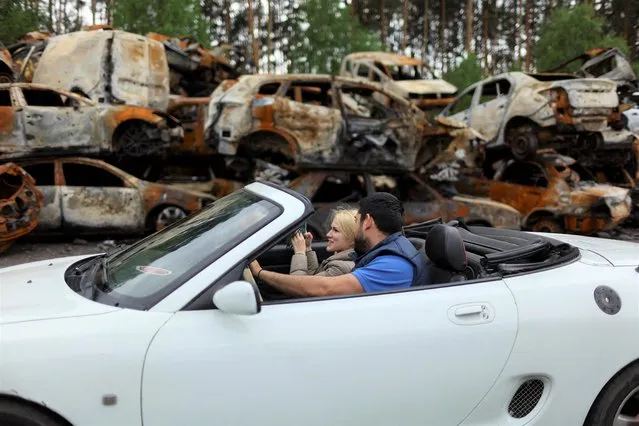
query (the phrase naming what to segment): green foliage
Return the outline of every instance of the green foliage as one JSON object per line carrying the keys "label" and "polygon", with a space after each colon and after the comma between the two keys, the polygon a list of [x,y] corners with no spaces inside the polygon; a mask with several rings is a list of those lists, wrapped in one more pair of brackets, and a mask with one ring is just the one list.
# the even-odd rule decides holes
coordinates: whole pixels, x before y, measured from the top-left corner
{"label": "green foliage", "polygon": [[512,66],[506,71],[509,72],[520,72],[524,71],[523,68],[523,61],[519,60],[512,64]]}
{"label": "green foliage", "polygon": [[291,39],[292,48],[291,57],[292,72],[305,73],[321,73],[338,74],[342,58],[349,53],[359,51],[380,51],[384,50],[377,35],[363,27],[356,18],[351,17],[345,5],[338,0],[309,0],[304,2],[301,8],[302,15],[306,24],[299,25],[295,30]]}
{"label": "green foliage", "polygon": [[443,76],[443,79],[454,85],[461,91],[472,84],[482,79],[482,68],[476,55],[470,54],[454,69]]}
{"label": "green foliage", "polygon": [[[536,44],[536,65],[538,70],[542,71],[553,68],[566,61],[581,54],[590,49],[598,47],[618,47],[624,54],[628,54],[629,50],[627,43],[623,38],[604,33],[604,19],[598,16],[592,6],[587,4],[581,4],[571,8],[560,8],[554,11],[549,19],[542,27],[539,40]],[[578,70],[581,64],[579,60],[561,71],[572,72]]]}
{"label": "green foliage", "polygon": [[164,0],[116,0],[114,11],[114,26],[120,29],[144,35],[150,32],[155,32],[171,36],[188,35],[195,37],[198,41],[208,47],[210,43],[202,10],[199,0],[184,0],[180,1]]}
{"label": "green foliage", "polygon": [[9,45],[15,42],[18,37],[29,31],[35,30],[44,25],[46,21],[44,14],[39,10],[25,7],[21,3],[14,0],[0,0],[0,42]]}
{"label": "green foliage", "polygon": [[637,61],[633,63],[633,67],[636,74],[639,76],[639,61]]}

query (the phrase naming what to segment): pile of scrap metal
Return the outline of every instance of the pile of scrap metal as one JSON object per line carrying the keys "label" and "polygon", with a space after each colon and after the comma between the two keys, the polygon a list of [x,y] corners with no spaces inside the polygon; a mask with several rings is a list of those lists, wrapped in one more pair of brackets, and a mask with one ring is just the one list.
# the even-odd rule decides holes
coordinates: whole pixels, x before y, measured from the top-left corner
{"label": "pile of scrap metal", "polygon": [[37,226],[40,212],[44,202],[43,194],[36,188],[34,179],[23,169],[14,163],[0,164],[0,253],[6,251],[16,239],[30,232]]}
{"label": "pile of scrap metal", "polygon": [[11,81],[24,82],[32,82],[34,74],[39,62],[39,60],[47,45],[48,40],[54,35],[52,33],[43,31],[32,31],[20,36],[15,43],[7,47],[13,61],[14,65],[13,69],[15,78]]}
{"label": "pile of scrap metal", "polygon": [[195,97],[209,96],[222,81],[237,78],[237,72],[225,55],[232,47],[225,44],[212,49],[208,49],[189,36],[172,37],[156,33],[148,33],[146,37],[162,42],[165,48],[168,61],[171,72],[171,94]]}

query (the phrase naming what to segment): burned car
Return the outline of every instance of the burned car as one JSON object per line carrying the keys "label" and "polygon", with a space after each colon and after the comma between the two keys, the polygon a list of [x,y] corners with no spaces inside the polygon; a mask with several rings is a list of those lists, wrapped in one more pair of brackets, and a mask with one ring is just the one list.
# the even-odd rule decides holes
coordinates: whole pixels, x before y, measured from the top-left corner
{"label": "burned car", "polygon": [[16,239],[31,232],[37,225],[44,200],[43,195],[37,188],[33,177],[28,174],[24,169],[13,163],[0,164],[0,253],[8,249]]}
{"label": "burned car", "polygon": [[460,192],[487,197],[512,206],[524,215],[523,225],[525,229],[542,232],[593,234],[599,231],[610,230],[626,219],[631,214],[631,204],[630,189],[582,180],[574,166],[575,159],[552,152],[540,152],[534,161],[503,160],[494,165],[495,171],[493,176],[480,176],[462,175],[456,185]]}
{"label": "burned car", "polygon": [[356,52],[348,55],[343,59],[340,69],[341,76],[358,77],[375,82],[381,83],[385,88],[398,94],[423,110],[431,112],[439,111],[454,100],[458,89],[447,81],[437,78],[422,60],[415,58],[387,52]]}
{"label": "burned car", "polygon": [[53,36],[50,32],[42,31],[31,31],[19,37],[15,43],[7,47],[15,65],[15,69],[16,79],[13,81],[31,83],[40,59],[47,45],[49,39]]}
{"label": "burned car", "polygon": [[14,81],[14,63],[9,50],[0,42],[0,84],[5,83],[9,83]]}
{"label": "burned car", "polygon": [[639,93],[634,93],[639,91],[639,79],[634,71],[631,63],[627,56],[622,53],[618,48],[610,47],[603,47],[591,49],[563,63],[547,72],[557,72],[571,69],[576,63],[580,63],[580,68],[574,73],[580,77],[604,78],[614,81],[617,85],[617,90],[619,95],[620,101],[624,103],[632,100],[639,103]]}
{"label": "burned car", "polygon": [[136,34],[114,29],[108,26],[98,26],[89,29],[56,36],[49,39],[33,76],[33,82],[80,94],[96,102],[110,104],[124,104],[150,108],[164,112],[168,106],[169,96],[169,68],[163,44],[158,41]]}
{"label": "burned car", "polygon": [[148,182],[137,178],[101,160],[79,157],[29,159],[19,163],[36,181],[37,187],[44,195],[44,203],[35,232],[44,233],[109,234],[135,235],[157,231],[214,201],[214,197],[210,195],[162,184]]}
{"label": "burned car", "polygon": [[399,198],[404,204],[404,225],[419,223],[438,218],[448,221],[463,217],[465,224],[514,229],[520,229],[522,216],[518,211],[508,205],[493,201],[487,198],[467,196],[455,196],[449,199],[445,198],[434,189],[414,174],[403,174],[399,175],[364,173],[344,171],[317,171],[304,174],[291,182],[288,187],[310,198],[316,212],[308,219],[308,228],[318,238],[324,238],[330,227],[330,210],[341,205],[350,204],[355,205],[362,198],[375,192],[390,192]]}
{"label": "burned car", "polygon": [[147,37],[163,43],[166,53],[170,71],[170,90],[171,94],[193,97],[209,96],[222,81],[237,78],[238,74],[224,54],[231,46],[222,46],[209,50],[196,40],[188,36],[172,37],[156,33],[147,33]]}
{"label": "burned car", "polygon": [[474,84],[463,91],[456,100],[444,109],[441,115],[462,121],[486,137],[488,149],[509,147],[514,158],[521,160],[534,156],[538,148],[575,149],[593,150],[602,147],[604,143],[603,131],[621,120],[615,82],[606,79],[578,78],[570,74],[537,74],[518,72],[511,72],[492,77]]}
{"label": "burned car", "polygon": [[182,142],[183,132],[179,122],[170,116],[153,109],[129,105],[118,105],[98,104],[79,95],[42,85],[23,83],[0,84],[0,158],[6,159],[38,155],[87,154],[108,153],[137,157],[155,154],[162,155],[168,147]]}
{"label": "burned car", "polygon": [[440,121],[428,118],[424,113],[404,99],[384,89],[380,85],[351,78],[326,75],[242,75],[237,82],[224,82],[212,94],[205,126],[206,143],[219,154],[247,159],[260,158],[271,163],[299,169],[323,167],[328,164],[336,168],[349,169],[373,166],[386,170],[415,171],[457,137],[464,137],[459,130]]}

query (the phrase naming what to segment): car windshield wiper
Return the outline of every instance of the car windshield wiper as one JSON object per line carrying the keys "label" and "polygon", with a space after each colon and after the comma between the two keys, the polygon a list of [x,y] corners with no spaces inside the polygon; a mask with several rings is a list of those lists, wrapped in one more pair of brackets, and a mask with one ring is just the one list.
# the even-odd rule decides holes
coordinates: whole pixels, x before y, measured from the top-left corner
{"label": "car windshield wiper", "polygon": [[121,244],[114,247],[102,254],[96,256],[78,266],[74,268],[74,275],[80,275],[84,274],[87,270],[91,269],[97,263],[103,260],[106,260],[124,249],[130,245],[128,244]]}

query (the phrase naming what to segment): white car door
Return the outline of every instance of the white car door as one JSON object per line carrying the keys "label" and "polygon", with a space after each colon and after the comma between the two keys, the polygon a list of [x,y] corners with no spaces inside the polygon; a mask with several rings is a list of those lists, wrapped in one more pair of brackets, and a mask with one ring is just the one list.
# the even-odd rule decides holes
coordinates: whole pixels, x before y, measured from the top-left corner
{"label": "white car door", "polygon": [[441,115],[454,119],[463,123],[469,126],[473,105],[473,101],[477,87],[477,84],[467,89],[452,103],[443,110]]}
{"label": "white car door", "polygon": [[470,126],[479,132],[489,140],[493,140],[496,138],[506,113],[511,85],[507,79],[500,79],[484,83],[480,87],[481,91],[477,102],[471,111]]}
{"label": "white car door", "polygon": [[511,294],[501,279],[481,283],[354,297],[263,305],[260,313],[252,316],[236,316],[212,309],[177,312],[159,331],[148,350],[143,373],[142,404],[144,425],[196,425],[213,424],[243,426],[256,425],[368,425],[457,425],[472,412],[497,379],[508,358],[517,334],[517,309]]}
{"label": "white car door", "polygon": [[62,161],[65,185],[61,187],[63,228],[88,231],[115,231],[119,233],[135,233],[144,231],[145,217],[142,197],[138,188],[129,187],[121,178],[104,169],[94,165]]}

